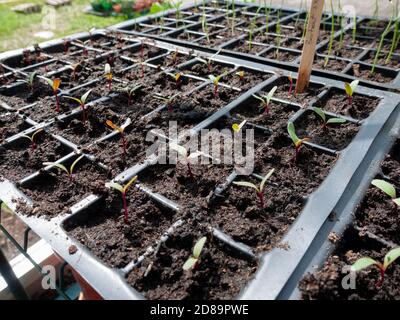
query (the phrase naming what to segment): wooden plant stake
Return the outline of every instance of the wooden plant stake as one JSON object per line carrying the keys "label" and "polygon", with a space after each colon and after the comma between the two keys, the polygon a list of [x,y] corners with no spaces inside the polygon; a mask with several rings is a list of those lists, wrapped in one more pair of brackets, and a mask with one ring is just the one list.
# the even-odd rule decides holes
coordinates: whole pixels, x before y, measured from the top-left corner
{"label": "wooden plant stake", "polygon": [[298,74],[298,78],[296,84],[296,93],[303,93],[306,88],[308,87],[313,64],[317,40],[319,35],[319,30],[324,4],[324,0],[312,0],[308,22],[306,34],[303,48],[302,53],[301,61]]}

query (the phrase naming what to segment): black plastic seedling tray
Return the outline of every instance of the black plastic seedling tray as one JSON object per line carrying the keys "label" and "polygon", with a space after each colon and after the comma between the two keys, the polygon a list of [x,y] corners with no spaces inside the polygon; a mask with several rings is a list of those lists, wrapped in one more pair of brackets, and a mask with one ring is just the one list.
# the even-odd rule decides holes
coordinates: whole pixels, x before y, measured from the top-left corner
{"label": "black plastic seedling tray", "polygon": [[[56,117],[50,113],[39,121],[31,119],[36,113],[30,113],[36,102],[29,104],[7,100],[2,106],[0,116],[4,118],[8,114],[21,118],[27,129],[11,136],[6,137],[2,145],[5,150],[19,142],[23,135],[30,134],[42,127],[47,136],[58,141],[67,150],[56,159],[59,163],[71,163],[81,152],[86,155],[85,163],[89,163],[108,179],[121,182],[125,182],[135,175],[140,175],[135,187],[167,211],[172,218],[166,221],[166,226],[152,242],[137,254],[121,267],[110,268],[71,234],[74,228],[92,220],[98,206],[111,192],[102,195],[86,194],[66,207],[62,204],[60,211],[48,216],[38,210],[33,210],[33,215],[25,215],[16,198],[25,200],[28,205],[34,205],[36,199],[29,199],[26,195],[27,186],[36,184],[45,173],[41,170],[11,181],[3,180],[0,184],[0,198],[65,260],[105,299],[142,299],[143,295],[127,283],[132,275],[138,273],[141,266],[146,264],[170,237],[179,234],[181,230],[191,226],[192,219],[196,220],[196,213],[185,214],[186,209],[178,199],[172,200],[162,194],[166,190],[156,193],[145,183],[141,183],[141,177],[157,165],[153,165],[154,157],[141,158],[124,170],[103,164],[96,155],[92,154],[93,147],[116,137],[118,132],[104,133],[90,138],[71,141],[68,131],[54,130],[59,124],[81,116],[79,108]],[[227,225],[209,224],[209,232],[222,244],[223,252],[232,250],[240,254],[244,265],[260,263],[255,276],[236,298],[242,299],[277,299],[293,291],[300,276],[299,271],[304,269],[304,257],[313,257],[314,249],[323,246],[325,239],[321,235],[332,212],[341,215],[341,207],[354,200],[357,195],[348,193],[349,188],[358,188],[360,178],[366,176],[368,169],[367,162],[373,150],[378,150],[377,156],[383,156],[392,141],[386,138],[398,127],[399,96],[393,93],[363,87],[359,87],[357,95],[379,100],[374,111],[365,116],[338,114],[355,127],[357,133],[348,146],[333,146],[307,143],[306,149],[330,161],[330,174],[310,193],[304,192],[304,206],[277,244],[269,243],[268,249],[241,243],[227,231]],[[156,75],[168,70],[181,70],[187,82],[195,85],[187,94],[192,95],[211,87],[206,75],[195,74],[198,56],[211,58],[216,67],[226,69],[228,82],[221,80],[220,91],[227,90],[231,96],[208,114],[184,125],[192,135],[206,128],[227,128],[242,115],[243,107],[254,103],[253,93],[266,92],[276,84],[281,88],[289,75],[289,71],[217,53],[217,50],[199,51],[159,41],[132,37],[125,41],[120,35],[105,35],[100,31],[92,36],[124,42],[120,49],[96,49],[93,56],[86,58],[87,62],[103,65],[111,55],[123,60],[129,65],[115,72],[114,86],[133,80],[126,76],[131,71],[137,75],[143,64],[147,73]],[[313,76],[310,85],[318,91],[307,103],[282,94],[272,100],[289,111],[276,131],[282,130],[290,118],[299,128],[303,118],[309,115],[314,105],[324,107],[325,99],[338,92],[343,92],[343,84],[334,80]],[[100,119],[105,109],[99,107],[113,102],[118,95],[105,89],[107,85],[100,71],[99,77],[59,93],[62,100],[65,95],[81,94],[92,85],[96,94],[88,105]],[[149,112],[120,109],[118,104],[110,107],[117,122],[133,127],[143,119],[149,119],[158,113],[168,115],[167,107],[162,103]],[[249,118],[248,127],[253,127],[262,138],[259,147],[266,145],[275,136],[271,126],[260,124],[255,116],[253,120]],[[213,193],[216,199],[224,196],[233,180],[240,179],[235,172],[227,173]],[[18,64],[21,52],[2,54],[0,59],[11,71],[19,73]],[[256,74],[256,84],[247,85],[235,80],[236,70],[245,70],[246,75]],[[8,84],[0,89],[0,101],[5,94],[12,96],[18,94],[20,84]],[[56,41],[39,47],[46,52],[63,51],[62,41]],[[144,44],[149,51],[144,64],[128,56],[137,54]],[[162,63],[179,54],[179,63],[166,68]],[[284,144],[288,138],[285,132],[276,139]],[[45,75],[64,72],[60,70],[43,70]],[[252,176],[258,180],[263,173],[255,171]],[[179,144],[186,141],[184,136],[178,136]],[[87,39],[88,35],[78,35],[78,39]],[[50,171],[54,169],[50,166],[43,170]],[[66,58],[65,65],[72,63]],[[153,130],[155,137],[161,135]]]}
{"label": "black plastic seedling tray", "polygon": [[[169,18],[175,10],[167,11],[156,15],[143,17],[123,22],[111,27],[112,30],[119,30],[125,33],[134,34],[140,34],[181,45],[190,46],[197,49],[207,47],[221,49],[224,54],[256,62],[285,68],[294,71],[298,69],[301,57],[301,49],[302,27],[305,23],[306,11],[299,12],[293,9],[273,7],[266,25],[264,10],[257,12],[259,6],[249,3],[235,2],[234,11],[237,17],[236,35],[227,34],[229,27],[225,25],[228,11],[223,1],[206,1],[205,11],[207,18],[207,22],[212,30],[209,32],[210,42],[206,41],[206,35],[203,31],[201,19],[203,10],[203,4],[188,4],[182,8],[182,18],[178,20]],[[345,40],[352,40],[354,22],[350,21],[341,29],[339,23],[339,17],[334,17],[335,24],[334,45],[331,53],[328,57],[328,48],[330,40],[331,20],[331,14],[325,13],[321,25],[321,33],[317,46],[317,61],[314,65],[313,75],[328,77],[342,81],[350,81],[358,78],[363,85],[376,88],[399,90],[400,86],[399,61],[399,48],[395,49],[390,65],[381,65],[379,61],[376,66],[375,75],[379,75],[377,79],[368,78],[374,56],[379,44],[380,37],[388,20],[378,20],[378,25],[372,27],[368,23],[373,18],[363,16],[357,17],[356,30],[356,42],[347,45],[339,51],[343,53],[339,55],[335,52],[342,33]],[[253,30],[253,44],[250,51],[248,47],[249,33],[248,19],[257,18],[257,24]],[[388,39],[384,40],[382,52],[387,55],[391,41],[389,32]],[[281,25],[280,42],[276,41],[276,32],[277,24]],[[326,56],[330,61],[325,68],[324,63]],[[183,25],[177,24],[180,20],[185,21]],[[275,55],[279,48],[279,58]],[[276,18],[280,11],[280,19]],[[231,15],[233,10],[228,8]]]}

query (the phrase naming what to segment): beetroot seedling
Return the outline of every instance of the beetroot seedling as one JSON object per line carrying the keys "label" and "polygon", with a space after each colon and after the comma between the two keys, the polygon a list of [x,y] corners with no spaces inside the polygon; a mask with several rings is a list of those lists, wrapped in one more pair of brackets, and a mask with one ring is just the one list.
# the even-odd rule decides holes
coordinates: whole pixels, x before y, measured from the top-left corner
{"label": "beetroot seedling", "polygon": [[167,107],[168,112],[172,112],[174,103],[177,98],[179,95],[180,94],[173,95],[175,96],[166,97],[160,94],[156,93],[155,92],[154,97],[164,102]]}
{"label": "beetroot seedling", "polygon": [[371,183],[373,185],[378,188],[389,196],[396,205],[400,207],[400,197],[397,197],[397,195],[395,187],[390,183],[386,181],[378,179],[374,179]]}
{"label": "beetroot seedling", "polygon": [[385,278],[385,274],[388,267],[399,257],[400,257],[400,247],[391,250],[386,254],[384,258],[384,262],[382,263],[373,259],[369,257],[363,257],[357,260],[351,267],[351,271],[356,272],[360,271],[367,268],[371,266],[375,266],[379,269],[380,273],[380,278],[377,283],[376,285],[378,288],[381,287]]}
{"label": "beetroot seedling", "polygon": [[111,71],[111,67],[109,63],[106,63],[105,66],[104,71],[104,75],[108,83],[108,87],[109,91],[111,91],[112,81],[113,76]]}
{"label": "beetroot seedling", "polygon": [[218,91],[219,81],[220,81],[222,77],[223,77],[227,74],[225,71],[225,73],[218,76],[210,75],[209,74],[209,78],[214,87],[214,96],[218,97]]}
{"label": "beetroot seedling", "polygon": [[48,78],[45,78],[48,83],[51,87],[56,100],[56,112],[59,113],[60,111],[60,105],[58,93],[61,82],[61,80],[60,78],[56,78],[52,80]]}
{"label": "beetroot seedling", "polygon": [[37,73],[36,71],[33,72],[27,75],[28,76],[24,79],[18,79],[17,81],[25,83],[30,91],[33,92],[35,82]]}
{"label": "beetroot seedling", "polygon": [[91,89],[89,90],[80,97],[82,98],[77,98],[68,96],[64,97],[73,100],[79,103],[79,105],[82,110],[82,121],[85,127],[87,118],[86,113],[86,108],[87,110],[86,103],[87,99],[92,89]]}
{"label": "beetroot seedling", "polygon": [[53,166],[58,168],[65,172],[68,176],[69,177],[69,181],[71,182],[73,181],[73,177],[74,169],[77,164],[84,156],[85,155],[82,155],[76,159],[69,168],[60,163],[50,162],[44,162],[43,165],[47,167],[48,166]]}
{"label": "beetroot seedling", "polygon": [[140,85],[133,85],[135,86],[130,86],[122,89],[121,92],[125,93],[127,95],[128,99],[128,105],[131,105],[132,99],[133,97],[136,93],[142,86]]}
{"label": "beetroot seedling", "polygon": [[244,126],[246,124],[247,120],[243,120],[240,124],[234,123],[232,126],[233,131],[236,132],[240,132],[240,131]]}
{"label": "beetroot seedling", "polygon": [[287,126],[287,130],[292,141],[293,141],[295,148],[295,152],[294,161],[296,162],[298,158],[300,151],[301,147],[304,143],[305,142],[309,140],[310,139],[306,137],[306,138],[301,139],[297,136],[293,122],[289,122]]}
{"label": "beetroot seedling", "polygon": [[124,221],[127,225],[128,221],[128,214],[127,199],[126,195],[129,188],[137,179],[137,176],[134,176],[128,183],[123,186],[121,184],[114,182],[107,183],[104,185],[108,188],[112,188],[120,192],[122,197],[124,212]]}
{"label": "beetroot seedling", "polygon": [[325,130],[329,124],[341,124],[346,122],[346,120],[341,118],[333,117],[328,119],[326,114],[324,111],[317,107],[314,107],[313,110],[321,119],[322,121],[322,129]]}
{"label": "beetroot seedling", "polygon": [[118,131],[120,133],[121,141],[121,146],[123,150],[123,155],[124,159],[126,158],[126,154],[127,146],[126,139],[124,131],[126,127],[120,127],[116,125],[110,120],[106,120],[106,124],[111,128],[114,130]]}
{"label": "beetroot seedling", "polygon": [[213,72],[212,71],[212,66],[213,58],[219,54],[221,50],[221,49],[216,52],[216,53],[209,57],[202,58],[201,56],[197,56],[197,60],[206,65],[209,73]]}
{"label": "beetroot seedling", "polygon": [[206,237],[201,237],[196,243],[193,249],[193,250],[192,254],[184,264],[182,269],[186,271],[193,270],[198,266],[200,260],[200,256],[207,239]]}
{"label": "beetroot seedling", "polygon": [[175,83],[177,88],[180,88],[181,84],[181,78],[182,74],[178,72],[179,73],[174,73],[166,72],[166,76],[167,75],[173,79],[174,79]]}
{"label": "beetroot seedling", "polygon": [[239,71],[235,73],[239,78],[242,83],[243,81],[245,76],[245,72],[242,70],[240,71]]}
{"label": "beetroot seedling", "polygon": [[34,152],[36,148],[37,145],[35,141],[35,136],[39,133],[43,131],[43,129],[39,129],[37,130],[30,136],[26,135],[22,135],[22,137],[29,139],[31,143],[31,148],[32,152]]}
{"label": "beetroot seedling", "polygon": [[200,157],[206,157],[211,159],[212,157],[209,155],[205,153],[200,151],[196,151],[189,154],[188,150],[184,147],[175,143],[170,143],[169,146],[172,150],[176,151],[179,155],[183,157],[183,161],[187,166],[188,171],[190,178],[194,180],[195,179],[193,173],[191,166],[191,161]]}
{"label": "beetroot seedling", "polygon": [[67,39],[63,39],[64,54],[66,55],[68,53],[71,42],[71,40]]}
{"label": "beetroot seedling", "polygon": [[259,96],[255,94],[253,94],[253,97],[259,100],[261,103],[260,109],[264,109],[264,113],[268,115],[269,113],[269,108],[270,102],[273,97],[274,94],[278,87],[276,86],[275,86],[265,95]]}
{"label": "beetroot seedling", "polygon": [[345,91],[347,95],[348,99],[349,105],[352,105],[353,100],[353,96],[356,90],[359,83],[359,80],[355,80],[350,83],[350,84],[346,82],[345,85]]}
{"label": "beetroot seedling", "polygon": [[233,184],[240,186],[247,187],[255,190],[260,203],[260,207],[263,208],[264,208],[264,195],[265,185],[267,181],[272,175],[274,173],[275,169],[271,169],[267,174],[262,180],[259,186],[257,186],[254,184],[250,182],[242,181],[237,182],[233,182]]}
{"label": "beetroot seedling", "polygon": [[80,62],[70,65],[68,65],[67,68],[72,70],[72,74],[71,79],[73,81],[75,81],[77,73],[79,72],[79,68],[81,65],[81,63]]}

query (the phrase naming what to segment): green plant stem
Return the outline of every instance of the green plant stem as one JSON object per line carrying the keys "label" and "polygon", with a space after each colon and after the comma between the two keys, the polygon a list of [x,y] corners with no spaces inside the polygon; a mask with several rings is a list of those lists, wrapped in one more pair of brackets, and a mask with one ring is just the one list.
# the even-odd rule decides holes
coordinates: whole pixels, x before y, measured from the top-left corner
{"label": "green plant stem", "polygon": [[330,0],[331,12],[332,17],[331,18],[331,32],[329,44],[327,57],[325,58],[324,67],[326,67],[329,61],[329,56],[331,53],[333,45],[334,35],[335,31],[334,26],[334,13],[333,2],[334,1]]}
{"label": "green plant stem", "polygon": [[390,29],[391,26],[393,21],[393,16],[389,21],[389,22],[386,28],[381,37],[377,51],[374,58],[373,65],[370,72],[372,75],[375,71],[376,65],[379,58],[380,52],[381,54],[382,47],[385,37]]}

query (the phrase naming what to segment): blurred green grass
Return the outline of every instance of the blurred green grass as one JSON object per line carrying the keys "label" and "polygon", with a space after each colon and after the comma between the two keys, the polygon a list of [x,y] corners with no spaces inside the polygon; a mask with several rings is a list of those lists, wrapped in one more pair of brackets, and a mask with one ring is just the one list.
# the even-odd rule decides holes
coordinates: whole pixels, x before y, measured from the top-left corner
{"label": "blurred green grass", "polygon": [[[35,38],[33,33],[45,30],[42,25],[43,18],[46,16],[46,12],[43,8],[52,8],[44,5],[45,0],[30,0],[22,1],[22,0],[5,3],[0,2],[0,52],[3,51],[25,47],[48,39]],[[64,6],[56,9],[55,21],[56,29],[51,31],[55,33],[53,38],[57,38],[74,33],[86,31],[92,28],[102,28],[125,20],[125,17],[100,17],[83,13],[83,9],[91,3],[87,0],[72,0],[72,4],[68,6]],[[26,2],[39,3],[43,4],[42,13],[26,14],[20,14],[14,12],[10,9],[14,6]]]}

